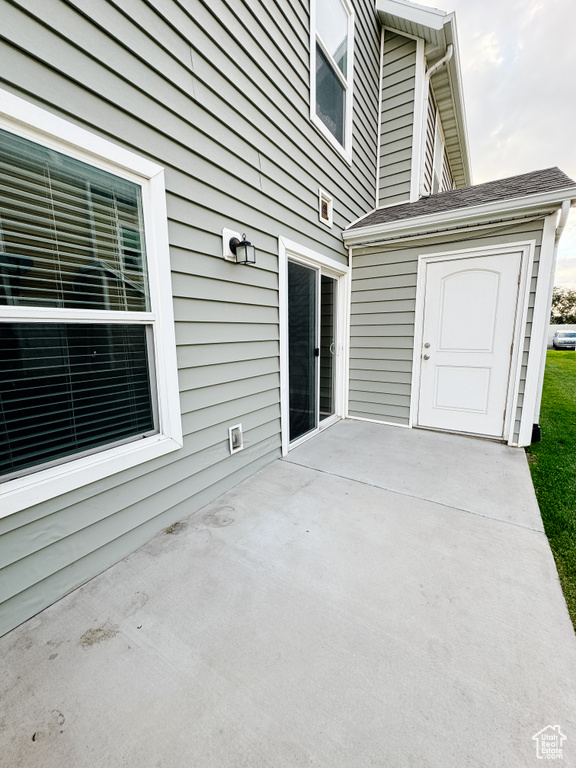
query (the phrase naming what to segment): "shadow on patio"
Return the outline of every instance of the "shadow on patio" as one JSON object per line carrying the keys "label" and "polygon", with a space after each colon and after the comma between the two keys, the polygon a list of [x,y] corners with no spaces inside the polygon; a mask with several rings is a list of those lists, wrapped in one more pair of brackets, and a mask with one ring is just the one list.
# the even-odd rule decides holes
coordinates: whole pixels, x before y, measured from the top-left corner
{"label": "shadow on patio", "polygon": [[1,639],[0,753],[5,766],[124,766],[288,768],[304,765],[328,768],[486,766],[527,766],[537,759],[533,734],[556,723],[567,736],[565,756],[576,753],[576,643],[534,497],[524,452],[491,442],[345,420],[323,432],[195,514],[155,537],[149,544]]}

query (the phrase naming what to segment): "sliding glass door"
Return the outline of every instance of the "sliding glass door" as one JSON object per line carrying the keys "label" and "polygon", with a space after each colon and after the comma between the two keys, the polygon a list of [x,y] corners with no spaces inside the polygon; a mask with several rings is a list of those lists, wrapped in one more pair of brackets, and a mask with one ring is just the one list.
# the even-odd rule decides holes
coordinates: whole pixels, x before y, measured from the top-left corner
{"label": "sliding glass door", "polygon": [[320,269],[289,261],[288,266],[288,341],[290,438],[291,442],[318,428],[319,423],[335,413],[334,387],[335,373],[335,345],[336,279],[321,273]]}

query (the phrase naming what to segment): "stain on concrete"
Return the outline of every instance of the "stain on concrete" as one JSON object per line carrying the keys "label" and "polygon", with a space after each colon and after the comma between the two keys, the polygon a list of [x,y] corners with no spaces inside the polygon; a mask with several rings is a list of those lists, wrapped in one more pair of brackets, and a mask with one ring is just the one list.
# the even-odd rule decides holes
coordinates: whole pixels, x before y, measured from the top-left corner
{"label": "stain on concrete", "polygon": [[31,739],[34,743],[51,737],[52,735],[64,732],[63,727],[65,723],[65,717],[61,711],[57,710],[52,710],[49,714],[42,728],[37,729],[32,735]]}
{"label": "stain on concrete", "polygon": [[12,652],[16,653],[23,650],[28,650],[32,648],[34,644],[33,636],[31,632],[20,632],[17,628],[13,633],[13,637],[9,635],[11,641],[6,651],[6,655]]}
{"label": "stain on concrete", "polygon": [[215,528],[226,527],[234,522],[234,517],[231,515],[236,512],[232,506],[225,506],[211,510],[203,516],[202,521],[206,526]]}
{"label": "stain on concrete", "polygon": [[80,639],[80,645],[84,648],[88,648],[95,645],[110,639],[117,635],[119,630],[119,626],[106,622],[103,626],[87,630]]}
{"label": "stain on concrete", "polygon": [[214,549],[214,542],[212,533],[209,529],[205,528],[194,531],[187,541],[187,548],[191,554],[202,555],[211,553]]}
{"label": "stain on concrete", "polygon": [[126,606],[124,613],[126,616],[130,616],[139,611],[149,600],[149,596],[146,592],[142,591],[137,591],[130,600],[130,601]]}
{"label": "stain on concrete", "polygon": [[174,523],[165,529],[165,534],[176,535],[182,532],[185,527],[183,521],[179,521]]}
{"label": "stain on concrete", "polygon": [[58,653],[52,653],[49,657],[49,661],[51,661],[58,657]]}

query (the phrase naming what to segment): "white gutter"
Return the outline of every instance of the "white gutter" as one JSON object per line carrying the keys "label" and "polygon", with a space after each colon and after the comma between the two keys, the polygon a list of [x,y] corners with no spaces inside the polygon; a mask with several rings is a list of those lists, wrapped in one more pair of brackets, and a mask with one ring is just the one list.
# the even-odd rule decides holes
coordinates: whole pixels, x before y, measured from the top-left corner
{"label": "white gutter", "polygon": [[446,54],[430,68],[426,71],[424,80],[423,93],[422,124],[419,165],[420,169],[419,197],[429,196],[431,192],[426,192],[424,187],[425,175],[425,154],[427,135],[428,105],[430,82],[431,76],[450,61],[454,53],[454,48],[453,44],[449,44],[446,50]]}
{"label": "white gutter", "polygon": [[[551,264],[549,278],[549,287],[547,301],[548,312],[551,307],[555,276],[559,242],[562,234],[565,228],[572,204],[576,204],[576,200],[565,199],[562,204],[555,233],[553,254]],[[545,327],[545,331],[542,351],[535,410],[533,424],[539,424],[543,387],[543,383],[546,361],[546,355],[548,339],[548,322]]]}
{"label": "white gutter", "polygon": [[561,200],[576,199],[576,187],[570,187],[563,190],[557,190],[487,203],[479,205],[443,211],[351,229],[354,222],[341,234],[347,245],[373,245],[380,241],[402,236],[421,237],[426,234],[448,230],[448,225],[464,225],[469,222],[478,223],[484,221],[505,220],[520,211],[534,212],[549,208],[549,213],[558,208]]}

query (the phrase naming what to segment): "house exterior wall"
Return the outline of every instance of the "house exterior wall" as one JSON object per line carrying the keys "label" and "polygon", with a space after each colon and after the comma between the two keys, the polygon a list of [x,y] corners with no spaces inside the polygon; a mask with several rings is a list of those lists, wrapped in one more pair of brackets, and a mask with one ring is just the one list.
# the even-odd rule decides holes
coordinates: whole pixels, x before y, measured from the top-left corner
{"label": "house exterior wall", "polygon": [[[2,87],[25,99],[165,167],[171,265],[184,448],[0,519],[0,635],[140,546],[155,533],[196,510],[280,455],[278,237],[286,237],[344,264],[347,260],[340,230],[373,207],[377,147],[380,33],[372,2],[357,0],[355,7],[353,158],[351,167],[309,121],[309,4],[285,0],[226,3],[126,0],[119,5],[104,0],[0,2]],[[221,259],[223,227],[246,232],[259,251],[256,268],[243,268]],[[334,197],[334,226],[330,229],[318,221],[318,188]],[[242,422],[245,450],[229,455],[227,428]]]}
{"label": "house exterior wall", "polygon": [[536,245],[529,294],[527,321],[523,333],[522,361],[517,412],[514,419],[513,442],[518,440],[527,366],[544,218],[528,222],[511,224],[489,230],[449,234],[384,246],[354,248],[352,259],[350,375],[349,416],[409,426],[411,398],[418,395],[411,390],[418,264],[418,256],[534,240]]}
{"label": "house exterior wall", "polygon": [[384,35],[381,95],[379,180],[378,183],[378,206],[390,205],[410,200],[412,164],[415,104],[417,41],[400,35],[385,29]]}
{"label": "house exterior wall", "polygon": [[[380,116],[380,137],[377,194],[377,208],[413,200],[417,195],[416,188],[421,184],[423,195],[432,193],[437,126],[442,134],[442,124],[431,85],[428,90],[423,139],[420,138],[420,123],[423,119],[418,108],[419,80],[423,81],[424,71],[419,72],[417,40],[399,34],[389,29],[385,29],[383,35]],[[454,178],[445,149],[436,161],[438,165],[436,172],[440,181],[438,191],[443,191],[454,188]],[[414,186],[414,175],[421,181]]]}

